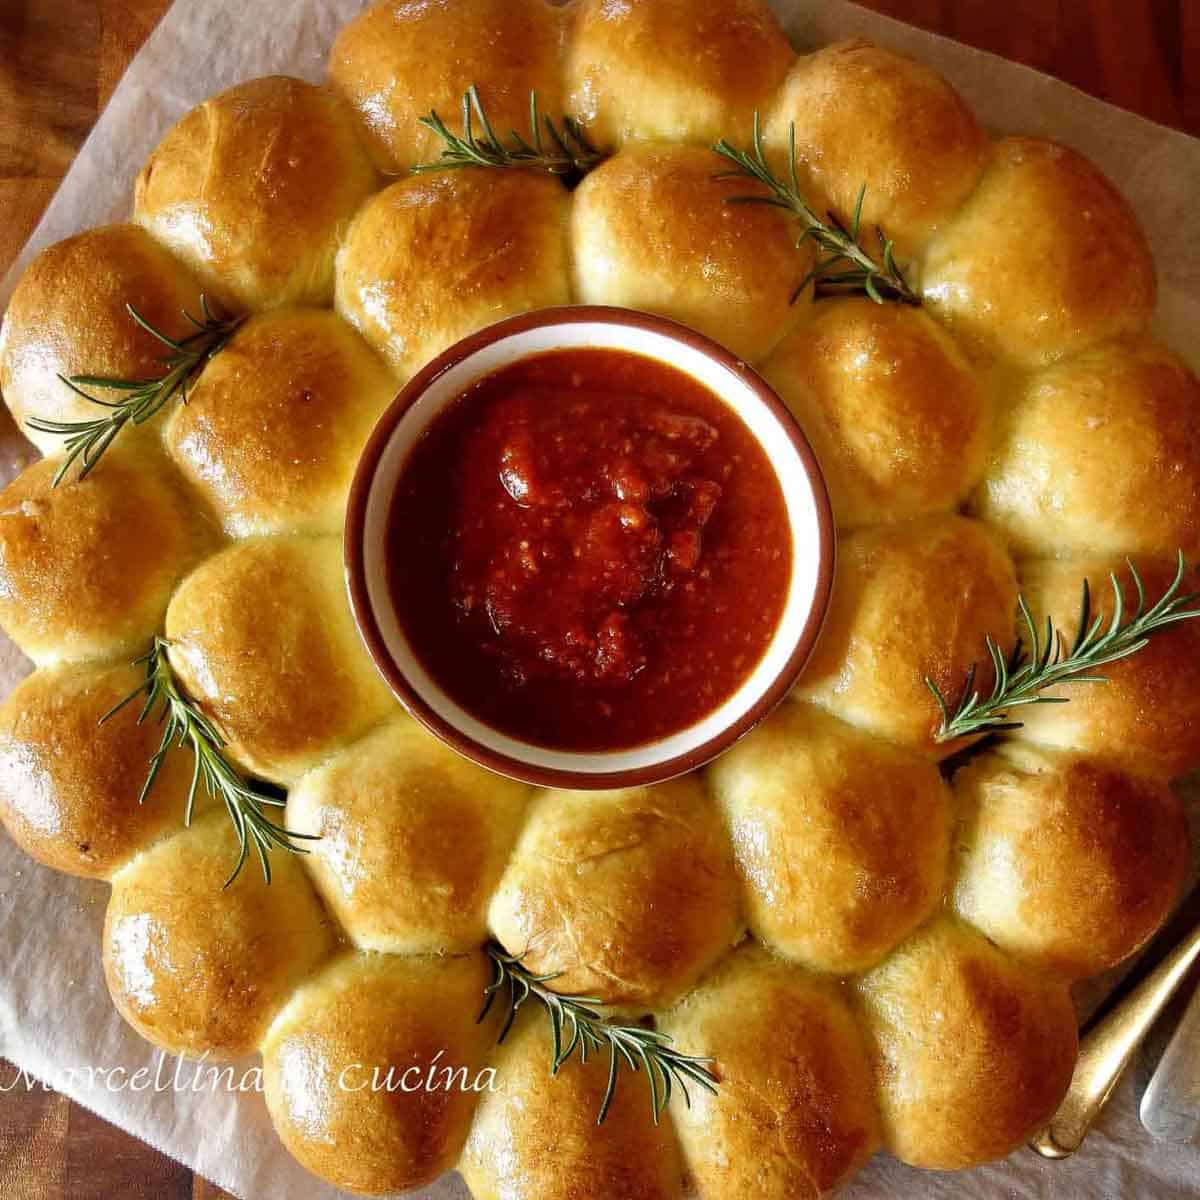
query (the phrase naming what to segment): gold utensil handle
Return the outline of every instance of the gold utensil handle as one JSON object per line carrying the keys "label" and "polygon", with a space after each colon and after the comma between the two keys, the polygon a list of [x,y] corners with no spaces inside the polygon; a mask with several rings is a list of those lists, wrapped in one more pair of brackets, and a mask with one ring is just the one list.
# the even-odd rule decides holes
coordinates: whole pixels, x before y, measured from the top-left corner
{"label": "gold utensil handle", "polygon": [[1200,953],[1200,929],[1199,925],[1115,1008],[1091,1029],[1081,1042],[1079,1058],[1068,1090],[1059,1108],[1046,1127],[1029,1141],[1030,1147],[1045,1158],[1066,1158],[1077,1150],[1108,1099],[1135,1050],[1163,1009]]}

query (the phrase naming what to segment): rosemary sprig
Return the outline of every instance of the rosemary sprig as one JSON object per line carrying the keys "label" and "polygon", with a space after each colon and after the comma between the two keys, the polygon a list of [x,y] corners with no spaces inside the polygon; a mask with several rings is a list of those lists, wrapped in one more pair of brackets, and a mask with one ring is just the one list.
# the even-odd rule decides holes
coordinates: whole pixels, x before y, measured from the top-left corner
{"label": "rosemary sprig", "polygon": [[191,750],[194,762],[183,822],[190,826],[199,787],[202,782],[209,796],[222,799],[238,837],[240,852],[234,868],[224,885],[225,889],[236,879],[254,846],[267,884],[271,883],[269,852],[276,847],[301,854],[309,851],[293,843],[295,839],[318,840],[317,835],[295,833],[271,821],[264,811],[264,806],[281,807],[287,802],[247,780],[231,763],[224,752],[225,740],[213,722],[183,695],[168,658],[166,639],[156,636],[149,651],[134,662],[146,668],[145,681],[99,719],[102,724],[138,697],[146,697],[138,718],[139,725],[152,716],[165,727],[159,748],[150,760],[148,773],[138,800],[142,804],[150,793],[168,753],[175,746]]}
{"label": "rosemary sprig", "polygon": [[1176,576],[1161,598],[1149,607],[1141,577],[1131,561],[1127,562],[1137,599],[1135,612],[1127,616],[1121,585],[1115,573],[1109,575],[1113,596],[1113,612],[1106,625],[1103,614],[1093,616],[1090,586],[1084,579],[1080,615],[1073,645],[1068,652],[1062,632],[1047,618],[1044,630],[1040,630],[1023,595],[1017,602],[1027,637],[1019,639],[1008,657],[989,635],[986,642],[995,675],[991,692],[985,697],[974,688],[978,663],[969,667],[960,699],[953,709],[931,678],[924,678],[941,711],[941,724],[935,736],[939,743],[969,735],[1000,732],[1021,727],[1022,722],[1011,719],[1011,711],[1024,705],[1067,702],[1069,698],[1040,694],[1045,690],[1064,683],[1106,683],[1108,677],[1094,672],[1105,666],[1141,651],[1153,635],[1184,620],[1200,617],[1200,609],[1192,607],[1200,597],[1200,593],[1180,594],[1186,571],[1185,555],[1179,550]]}
{"label": "rosemary sprig", "polygon": [[715,1094],[718,1081],[706,1065],[713,1060],[687,1055],[673,1049],[668,1035],[638,1026],[609,1023],[596,1008],[604,1003],[595,997],[558,993],[547,986],[556,975],[535,975],[522,965],[519,956],[511,955],[494,942],[485,948],[493,964],[493,979],[485,990],[485,1003],[477,1021],[483,1022],[499,994],[507,989],[508,1010],[497,1042],[504,1042],[523,1003],[531,996],[543,1005],[550,1017],[553,1046],[551,1072],[554,1076],[578,1048],[581,1062],[586,1063],[591,1052],[609,1051],[608,1085],[597,1117],[597,1126],[606,1119],[614,1096],[620,1067],[625,1066],[636,1073],[644,1068],[649,1083],[653,1121],[657,1124],[677,1085],[690,1106],[689,1081]]}
{"label": "rosemary sprig", "polygon": [[[125,306],[132,321],[169,349],[160,360],[164,371],[155,378],[133,379],[88,375],[60,376],[60,380],[80,397],[108,411],[93,420],[61,421],[31,416],[27,423],[34,430],[64,437],[66,455],[55,475],[52,485],[57,486],[75,462],[79,462],[79,480],[86,477],[125,426],[145,423],[177,395],[186,404],[189,385],[214,355],[218,354],[245,318],[215,317],[205,296],[200,296],[201,316],[197,318],[185,309],[183,315],[196,331],[177,340],[152,325],[131,303]],[[107,400],[90,393],[87,388],[123,393],[119,399]]]}
{"label": "rosemary sprig", "polygon": [[877,258],[863,245],[861,216],[866,192],[865,184],[860,190],[851,222],[848,228],[831,212],[824,221],[803,197],[799,184],[794,123],[790,128],[788,179],[782,179],[773,172],[766,158],[757,110],[754,115],[751,149],[741,151],[723,137],[711,147],[717,155],[733,164],[733,169],[717,174],[718,179],[745,177],[764,185],[771,194],[730,196],[728,203],[759,204],[780,208],[798,219],[804,227],[796,246],[812,240],[818,255],[813,269],[800,281],[792,297],[793,303],[812,281],[818,296],[863,291],[877,304],[889,299],[917,305],[921,299],[908,283],[894,256],[894,244],[877,225],[875,233],[879,245]]}
{"label": "rosemary sprig", "polygon": [[[536,92],[530,92],[528,138],[511,129],[506,142],[497,135],[484,109],[476,86],[472,84],[462,97],[462,133],[452,133],[435,110],[418,119],[419,123],[430,129],[446,144],[438,160],[413,165],[412,172],[422,173],[471,167],[513,167],[539,169],[575,182],[607,156],[592,144],[580,126],[571,117],[563,117],[559,124],[540,112]],[[481,131],[477,135],[474,123],[477,118]]]}

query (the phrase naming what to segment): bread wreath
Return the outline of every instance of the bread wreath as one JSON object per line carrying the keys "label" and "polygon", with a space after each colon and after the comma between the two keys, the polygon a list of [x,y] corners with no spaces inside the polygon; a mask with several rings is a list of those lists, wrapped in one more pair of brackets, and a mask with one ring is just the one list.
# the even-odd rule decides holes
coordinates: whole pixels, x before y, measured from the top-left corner
{"label": "bread wreath", "polygon": [[[0,814],[14,839],[41,863],[112,882],[103,954],[113,1001],[135,1028],[170,1053],[236,1055],[262,1049],[270,1115],[291,1153],[329,1183],[369,1195],[418,1187],[458,1164],[478,1200],[797,1197],[833,1189],[882,1146],[915,1166],[961,1168],[1004,1156],[1054,1110],[1076,1059],[1076,1024],[1067,986],[1134,953],[1166,918],[1184,874],[1187,829],[1168,780],[1200,762],[1200,633],[1182,625],[1115,669],[1110,687],[1043,714],[946,783],[927,675],[949,692],[1012,622],[1018,587],[1056,616],[1083,574],[1099,586],[1126,552],[1150,580],[1200,548],[1200,384],[1151,334],[1154,268],[1134,215],[1097,169],[1069,149],[1036,138],[989,139],[951,86],[923,65],[857,40],[796,57],[763,1],[382,0],[340,32],[324,88],[277,77],[237,86],[199,106],[168,134],[138,177],[133,222],[83,233],[41,253],[17,286],[0,335],[0,387],[15,418],[76,418],[89,408],[58,376],[144,373],[157,348],[124,310],[131,303],[173,338],[203,290],[247,318],[195,382],[191,403],[137,427],[87,478],[52,487],[54,461],[27,469],[0,502],[0,622],[38,667],[0,709]],[[337,532],[356,447],[395,386],[455,339],[508,313],[574,299],[638,306],[686,321],[756,361],[805,424],[825,465],[844,542],[828,632],[795,697],[708,771],[666,786],[589,796],[530,791],[462,761],[402,716],[373,674],[340,589]],[[289,789],[288,821],[320,838],[307,858],[285,857],[270,888],[250,871],[221,891],[235,839],[220,813],[178,828],[188,773],[169,766],[145,807],[137,804],[149,734],[128,708],[95,733],[94,720],[128,689],[130,649],[165,631],[178,677],[227,734],[234,762]],[[547,1028],[527,1012],[502,1048],[475,1013],[488,974],[481,945],[491,934],[582,988],[599,987],[713,1064],[721,1086],[656,1125],[636,1089],[620,1087],[604,1125],[593,1124],[606,1067],[573,1063],[549,1077]],[[815,203],[847,221],[865,185],[864,221],[886,227],[925,302],[919,309],[850,298],[789,302],[806,264],[781,213],[729,204],[707,144],[748,138],[756,109],[770,146],[794,123],[800,174]],[[438,149],[418,114],[451,110],[475,83],[499,127],[522,127],[531,90],[614,154],[573,192],[532,171],[407,174]],[[347,1066],[436,1061],[498,1073],[495,1092],[380,1091],[339,1085]]]}

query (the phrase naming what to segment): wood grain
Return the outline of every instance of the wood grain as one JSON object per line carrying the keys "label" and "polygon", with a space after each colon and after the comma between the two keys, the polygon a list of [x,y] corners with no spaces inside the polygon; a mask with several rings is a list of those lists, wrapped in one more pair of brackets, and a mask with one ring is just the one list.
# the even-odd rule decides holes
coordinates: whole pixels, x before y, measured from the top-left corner
{"label": "wood grain", "polygon": [[[0,0],[0,273],[5,270],[33,228],[99,112],[131,58],[169,4],[167,0]],[[859,0],[869,8],[1048,72],[1097,96],[1158,121],[1200,134],[1200,0]],[[0,1096],[0,1197],[9,1200],[217,1200],[226,1194],[57,1094],[16,1090]],[[10,1079],[12,1068],[0,1062],[0,1083]]]}
{"label": "wood grain", "polygon": [[1200,44],[1200,6],[1193,0],[918,0],[858,0],[863,6],[1042,70],[1106,100],[1157,121],[1200,134]]}

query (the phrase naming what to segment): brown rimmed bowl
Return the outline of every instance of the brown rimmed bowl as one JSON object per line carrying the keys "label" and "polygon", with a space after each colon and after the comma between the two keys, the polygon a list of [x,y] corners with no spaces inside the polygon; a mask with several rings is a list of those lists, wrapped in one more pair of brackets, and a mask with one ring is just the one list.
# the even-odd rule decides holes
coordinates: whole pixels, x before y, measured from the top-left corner
{"label": "brown rimmed bowl", "polygon": [[[713,341],[678,323],[632,310],[594,306],[571,306],[536,311],[503,320],[460,341],[428,364],[401,391],[377,423],[359,461],[350,493],[344,537],[345,565],[351,604],[360,633],[378,669],[407,711],[453,749],[492,771],[534,784],[577,789],[620,787],[661,781],[697,768],[722,752],[768,714],[791,689],[813,650],[828,606],[835,558],[834,528],[825,484],[811,447],[788,409],[753,369]],[[514,738],[483,723],[449,697],[423,667],[397,617],[388,588],[388,519],[392,500],[413,445],[434,420],[477,380],[522,358],[556,350],[581,348],[619,349],[665,362],[700,382],[738,415],[764,449],[783,490],[793,542],[792,570],[784,612],[764,656],[735,693],[699,721],[663,739],[632,747],[601,751],[557,750]]]}

